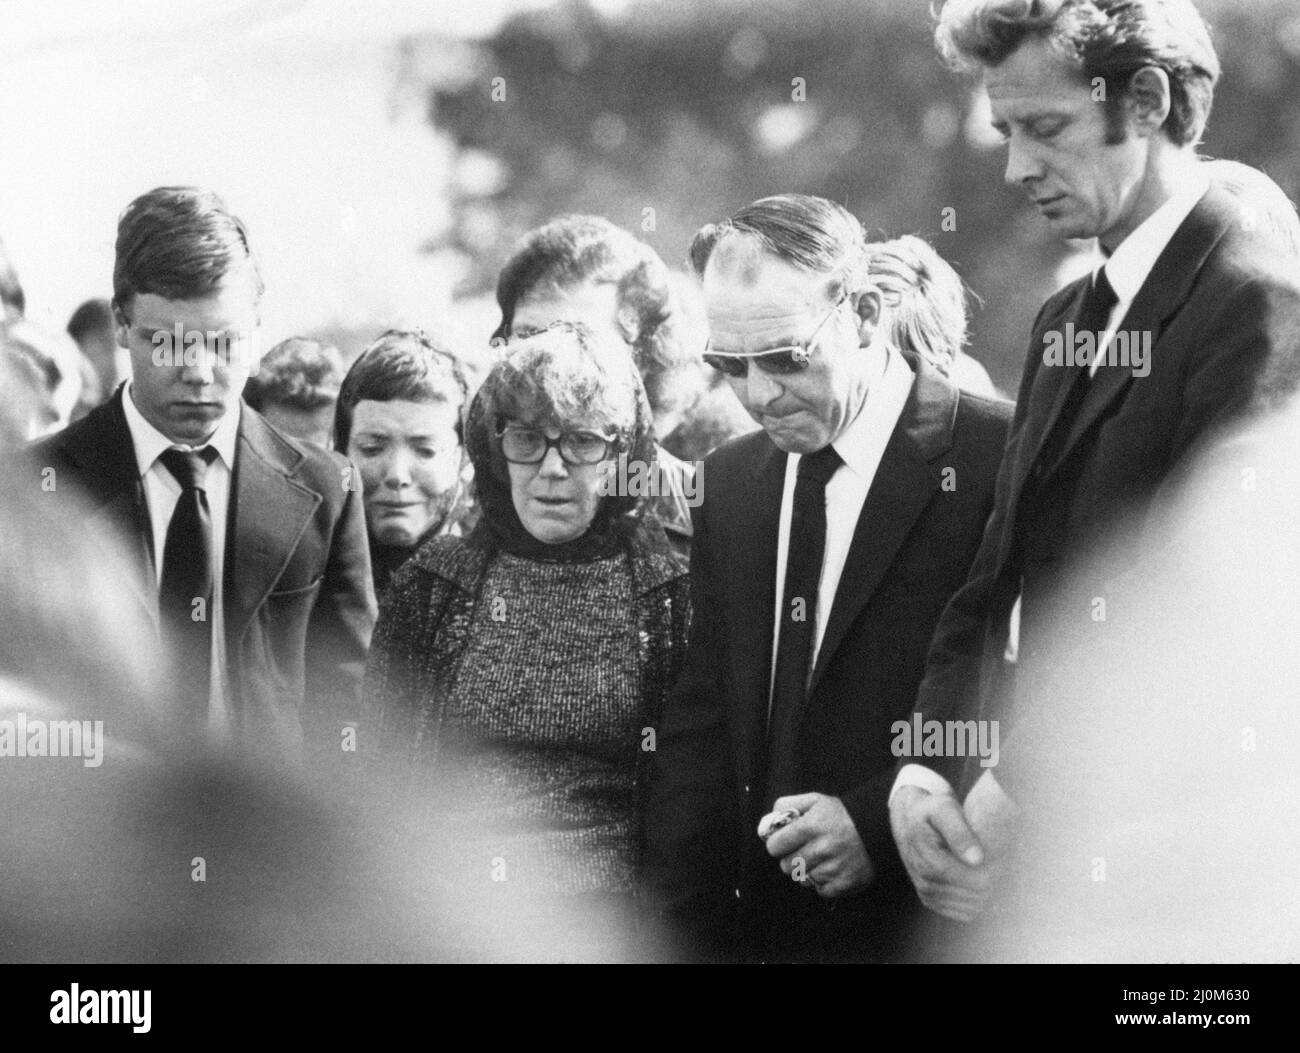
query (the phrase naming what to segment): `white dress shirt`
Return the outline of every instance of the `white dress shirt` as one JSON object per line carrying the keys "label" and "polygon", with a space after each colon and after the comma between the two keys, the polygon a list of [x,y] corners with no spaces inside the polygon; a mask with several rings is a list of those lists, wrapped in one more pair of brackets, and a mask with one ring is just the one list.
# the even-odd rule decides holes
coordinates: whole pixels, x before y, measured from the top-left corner
{"label": "white dress shirt", "polygon": [[[1093,378],[1102,366],[1104,353],[1114,335],[1120,328],[1139,291],[1174,235],[1210,187],[1210,180],[1198,163],[1189,170],[1189,179],[1122,242],[1093,272],[1094,280],[1098,269],[1103,266],[1117,298],[1109,316],[1108,325],[1098,344],[1098,353],[1090,367]],[[901,768],[891,791],[891,797],[904,785],[914,785],[933,793],[953,794],[952,786],[940,774],[923,765],[911,763]],[[1011,625],[1014,635],[1009,635],[1006,658],[1013,661],[1017,654],[1020,602],[1018,597],[1012,611]],[[995,782],[991,768],[986,774]]]}
{"label": "white dress shirt", "polygon": [[[826,538],[814,617],[814,637],[809,669],[815,668],[817,657],[862,508],[884,452],[910,394],[916,376],[898,351],[887,350],[880,374],[870,381],[864,404],[855,419],[831,444],[844,462],[826,483]],[[784,604],[784,590],[795,488],[801,454],[788,454],[779,522],[776,574],[776,602],[773,625],[773,654],[769,677],[769,708]]]}
{"label": "white dress shirt", "polygon": [[1109,316],[1108,325],[1098,344],[1098,354],[1090,366],[1093,377],[1103,363],[1103,354],[1115,333],[1119,329],[1139,291],[1176,232],[1209,188],[1211,182],[1198,162],[1192,169],[1188,181],[1130,234],[1102,264],[1117,298]]}
{"label": "white dress shirt", "polygon": [[[209,617],[212,630],[209,730],[218,740],[228,738],[231,729],[225,664],[226,644],[224,631],[223,576],[231,480],[237,442],[240,410],[238,406],[222,418],[206,445],[214,448],[218,455],[206,472],[204,485],[211,518],[213,555],[213,599]],[[152,534],[152,552],[156,582],[161,585],[164,549],[168,527],[183,488],[158,457],[170,447],[186,451],[200,449],[172,442],[145,419],[133,401],[132,386],[128,381],[123,392],[123,407],[133,444],[138,469],[144,488]]]}

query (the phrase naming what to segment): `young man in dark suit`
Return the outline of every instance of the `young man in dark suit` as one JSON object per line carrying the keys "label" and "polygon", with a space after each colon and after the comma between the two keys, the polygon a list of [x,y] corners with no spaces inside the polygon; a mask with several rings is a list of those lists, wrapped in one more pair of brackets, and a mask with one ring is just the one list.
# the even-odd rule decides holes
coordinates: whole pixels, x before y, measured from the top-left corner
{"label": "young man in dark suit", "polygon": [[[1016,721],[1050,725],[1052,708],[1067,704],[1050,685],[1062,640],[1088,634],[1099,675],[1106,669],[1107,602],[1116,615],[1126,607],[1118,584],[1134,569],[1133,544],[1157,490],[1218,430],[1294,390],[1300,337],[1300,282],[1234,197],[1212,184],[1194,152],[1208,117],[1219,66],[1207,29],[1188,0],[980,0],[947,5],[939,15],[938,46],[954,64],[981,71],[995,125],[1009,144],[1005,179],[1031,199],[1056,234],[1068,238],[1097,238],[1104,261],[1045,303],[1032,330],[1009,444],[1000,470],[994,511],[968,581],[945,612],[936,633],[914,719],[999,721],[1002,739],[1014,742]],[[1005,871],[991,847],[1014,842],[1016,816],[1035,802],[1016,799],[1016,750],[1010,749],[1003,764],[983,773],[958,756],[902,765],[890,805],[898,848],[923,903],[944,917],[966,922],[983,912]]]}
{"label": "young man in dark suit", "polygon": [[220,742],[263,758],[300,760],[304,746],[320,760],[344,760],[375,613],[360,489],[345,458],[285,437],[241,401],[241,391],[255,364],[262,282],[242,223],[210,191],[164,186],[139,197],[122,213],[117,234],[113,308],[119,343],[130,352],[132,375],[105,405],[29,450],[38,499],[63,503],[110,557],[123,563],[121,581],[159,633],[139,642],[169,668],[172,687],[159,718],[191,741]]}
{"label": "young man in dark suit", "polygon": [[[961,393],[935,370],[887,345],[881,293],[870,285],[862,227],[845,209],[824,199],[783,194],[756,202],[722,224],[702,229],[692,245],[692,263],[701,277],[711,336],[705,359],[727,374],[733,391],[763,431],[725,443],[704,462],[704,501],[694,512],[692,639],[682,680],[670,697],[658,729],[647,823],[649,893],[659,916],[682,942],[677,953],[778,960],[887,960],[898,956],[913,897],[890,837],[885,802],[894,771],[894,723],[908,715],[934,623],[968,569],[992,503],[994,477],[1010,419],[1010,405]],[[757,828],[768,812],[789,821],[763,840]]]}

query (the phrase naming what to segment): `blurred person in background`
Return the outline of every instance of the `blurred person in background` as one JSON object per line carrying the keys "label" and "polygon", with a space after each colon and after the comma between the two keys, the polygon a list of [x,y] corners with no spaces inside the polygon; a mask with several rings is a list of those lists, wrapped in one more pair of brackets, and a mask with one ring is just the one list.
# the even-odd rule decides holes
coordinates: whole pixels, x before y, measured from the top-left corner
{"label": "blurred person in background", "polygon": [[97,378],[71,339],[63,334],[51,332],[24,318],[18,317],[4,321],[7,351],[10,358],[20,358],[27,364],[21,368],[22,375],[35,382],[35,397],[31,404],[27,436],[33,439],[57,431],[78,417],[78,410],[89,410],[83,403],[83,393],[88,395],[92,405],[98,392]]}
{"label": "blurred person in background", "polygon": [[[526,336],[560,320],[578,323],[627,347],[642,377],[652,411],[656,436],[672,436],[696,413],[705,411],[705,381],[701,361],[679,340],[677,305],[667,267],[652,248],[602,217],[570,215],[555,219],[527,234],[500,272],[496,292],[502,318],[493,338]],[[675,455],[660,438],[656,461],[665,492],[652,499],[651,509],[677,553],[688,556],[692,530],[687,495],[694,493],[694,466],[681,457],[702,457],[706,451],[687,450]]]}
{"label": "blurred person in background", "polygon": [[882,295],[885,320],[894,346],[921,356],[962,390],[987,397],[999,396],[984,367],[964,350],[969,341],[967,291],[959,275],[925,240],[908,234],[895,239],[869,244],[869,276]]}
{"label": "blurred person in background", "polygon": [[0,240],[0,320],[7,321],[24,317],[26,306],[25,293],[16,270],[9,257],[2,240]]}
{"label": "blurred person in background", "polygon": [[1240,162],[1223,159],[1214,159],[1203,162],[1204,168],[1214,183],[1230,193],[1240,201],[1242,206],[1241,224],[1248,229],[1257,229],[1273,240],[1280,255],[1294,260],[1300,257],[1300,218],[1295,205],[1274,180],[1262,171]]}
{"label": "blurred person in background", "polygon": [[101,402],[107,399],[119,384],[129,376],[130,358],[126,349],[118,346],[110,301],[103,299],[92,299],[84,302],[72,313],[67,325],[67,332],[93,367],[97,382],[94,386]]}
{"label": "blurred person in background", "polygon": [[663,699],[682,661],[690,607],[685,567],[652,536],[661,528],[641,513],[644,499],[623,495],[612,485],[620,457],[653,458],[650,412],[639,376],[621,341],[565,322],[513,342],[480,388],[469,410],[466,433],[482,520],[468,538],[436,537],[397,573],[383,607],[366,672],[367,741],[375,745],[383,771],[407,772],[418,801],[446,828],[450,846],[440,877],[491,930],[511,926],[530,947],[526,933],[559,912],[582,919],[568,937],[533,953],[562,959],[587,958],[582,941],[602,932],[625,958],[654,953],[635,941],[635,895],[641,858],[644,785]]}
{"label": "blurred person in background", "polygon": [[257,373],[249,378],[244,390],[244,400],[284,434],[331,449],[336,401],[344,371],[342,357],[335,346],[309,338],[291,337],[275,345],[263,356]]}
{"label": "blurred person in background", "polygon": [[465,535],[473,525],[476,513],[470,490],[472,467],[464,447],[463,419],[471,388],[463,360],[440,341],[421,332],[390,330],[371,343],[350,367],[341,387],[334,419],[334,444],[356,464],[363,490],[375,593],[381,597],[396,570],[432,537]]}
{"label": "blurred person in background", "polygon": [[8,340],[8,326],[0,323],[0,442],[8,449],[15,449],[40,433],[52,416],[44,375],[29,355],[11,347]]}
{"label": "blurred person in background", "polygon": [[0,240],[0,325],[4,325],[6,353],[11,360],[11,378],[22,385],[22,395],[10,412],[10,427],[21,417],[26,438],[35,438],[60,429],[76,418],[84,400],[94,398],[98,388],[85,361],[74,344],[61,334],[51,333],[25,318],[26,296],[16,271]]}
{"label": "blurred person in background", "polygon": [[132,354],[132,376],[107,404],[31,449],[30,492],[70,517],[94,509],[83,521],[87,533],[124,547],[132,559],[119,584],[156,630],[140,640],[170,671],[172,718],[194,736],[274,757],[280,763],[346,764],[342,741],[358,712],[361,674],[375,612],[361,498],[344,487],[350,467],[343,457],[282,436],[240,400],[256,345],[262,282],[244,226],[217,195],[196,188],[161,187],[138,197],[118,220],[113,305],[119,343]]}
{"label": "blurred person in background", "polygon": [[[1114,583],[1142,561],[1137,529],[1161,485],[1180,471],[1208,437],[1295,391],[1300,360],[1300,286],[1293,265],[1281,265],[1275,237],[1243,222],[1241,202],[1214,182],[1195,152],[1207,122],[1221,67],[1205,23],[1189,0],[952,0],[939,9],[936,43],[951,66],[982,75],[994,126],[1008,142],[1005,182],[1025,192],[1054,233],[1066,239],[1096,238],[1103,258],[1093,272],[1063,288],[1043,305],[1030,336],[1012,434],[999,474],[998,499],[968,581],[947,608],[934,636],[913,722],[978,722],[1014,739],[1019,722],[1054,717],[1058,643],[1063,633],[1096,634],[1114,597]],[[1034,804],[1031,788],[1017,789],[1013,767],[983,772],[966,757],[950,755],[902,764],[890,801],[894,836],[921,900],[942,917],[965,922],[979,916],[1001,880],[963,809],[963,798],[987,831]],[[1088,671],[1075,671],[1085,697],[1107,661],[1099,652]],[[1180,706],[1160,711],[1170,730],[1184,726]],[[1135,633],[1154,632],[1155,624],[1138,624]],[[1129,353],[1115,354],[1122,332]]]}

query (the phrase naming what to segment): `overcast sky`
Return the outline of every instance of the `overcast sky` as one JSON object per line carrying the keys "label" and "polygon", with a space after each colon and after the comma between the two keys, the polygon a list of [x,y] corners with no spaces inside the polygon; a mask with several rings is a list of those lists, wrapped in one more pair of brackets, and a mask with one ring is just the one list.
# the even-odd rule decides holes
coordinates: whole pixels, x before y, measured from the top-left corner
{"label": "overcast sky", "polygon": [[273,339],[324,324],[421,323],[440,313],[451,289],[447,266],[418,254],[418,247],[446,221],[442,210],[448,151],[428,123],[418,76],[402,76],[400,40],[419,33],[468,38],[490,32],[512,11],[545,5],[544,0],[237,0],[92,2],[0,3],[0,232],[26,286],[30,317],[61,330],[72,308],[88,297],[109,295],[116,216],[130,199],[153,186],[173,183],[200,184],[219,191],[248,224],[266,271],[265,336]]}

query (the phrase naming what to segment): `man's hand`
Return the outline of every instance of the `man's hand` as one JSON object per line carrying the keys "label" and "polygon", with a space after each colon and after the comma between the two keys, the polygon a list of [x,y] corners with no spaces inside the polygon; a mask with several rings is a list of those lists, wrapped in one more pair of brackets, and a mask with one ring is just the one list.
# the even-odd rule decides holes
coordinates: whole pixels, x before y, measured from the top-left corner
{"label": "man's hand", "polygon": [[783,797],[776,800],[772,811],[794,810],[802,813],[797,819],[775,832],[766,842],[767,853],[781,860],[780,869],[788,875],[803,874],[817,893],[824,898],[838,897],[858,889],[870,882],[874,869],[852,819],[838,797],[812,793]]}
{"label": "man's hand", "polygon": [[903,786],[895,793],[890,803],[891,828],[903,862],[923,904],[944,917],[965,922],[972,920],[986,904],[992,885],[990,869],[984,865],[984,850],[967,822],[961,806],[954,797],[946,794],[931,794],[916,786]]}

